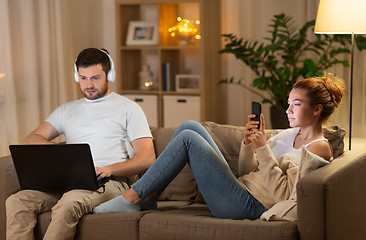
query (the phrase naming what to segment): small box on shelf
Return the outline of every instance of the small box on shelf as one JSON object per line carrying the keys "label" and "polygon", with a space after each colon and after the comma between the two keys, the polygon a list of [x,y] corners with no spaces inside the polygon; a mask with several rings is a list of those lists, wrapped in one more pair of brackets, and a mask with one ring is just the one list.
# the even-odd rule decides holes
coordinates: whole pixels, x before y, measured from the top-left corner
{"label": "small box on shelf", "polygon": [[200,75],[190,74],[177,74],[175,77],[175,81],[176,91],[179,92],[199,92],[200,90]]}

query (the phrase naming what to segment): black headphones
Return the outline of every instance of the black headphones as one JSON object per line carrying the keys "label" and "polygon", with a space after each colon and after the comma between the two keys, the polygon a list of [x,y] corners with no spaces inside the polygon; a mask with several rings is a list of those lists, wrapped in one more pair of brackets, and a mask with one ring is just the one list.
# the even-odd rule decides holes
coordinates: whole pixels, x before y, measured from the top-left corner
{"label": "black headphones", "polygon": [[[115,73],[114,63],[112,58],[111,57],[106,51],[99,49],[97,50],[99,50],[107,55],[110,61],[111,67],[107,74],[107,79],[109,82],[113,82],[115,79],[116,74]],[[79,76],[76,64],[77,58],[74,63],[74,77],[76,82],[79,82]]]}

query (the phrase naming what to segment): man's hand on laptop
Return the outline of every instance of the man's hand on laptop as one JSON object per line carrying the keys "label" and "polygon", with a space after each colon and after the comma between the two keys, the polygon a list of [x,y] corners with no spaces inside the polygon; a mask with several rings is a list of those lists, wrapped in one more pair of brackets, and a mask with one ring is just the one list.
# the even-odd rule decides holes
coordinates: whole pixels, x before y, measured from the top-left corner
{"label": "man's hand on laptop", "polygon": [[99,181],[100,180],[103,178],[107,178],[111,176],[112,174],[111,168],[110,166],[107,166],[103,167],[95,167],[96,175],[97,176],[98,176],[97,180]]}

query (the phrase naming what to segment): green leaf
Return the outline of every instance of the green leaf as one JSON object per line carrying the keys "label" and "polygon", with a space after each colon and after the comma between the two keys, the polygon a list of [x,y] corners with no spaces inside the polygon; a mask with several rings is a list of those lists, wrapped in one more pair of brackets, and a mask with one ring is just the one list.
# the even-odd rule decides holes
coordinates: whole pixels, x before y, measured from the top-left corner
{"label": "green leaf", "polygon": [[[313,29],[315,25],[315,20],[307,21],[299,30],[296,26],[291,16],[281,13],[274,16],[271,20],[269,25],[268,34],[260,41],[251,41],[244,38],[240,38],[232,33],[223,35],[225,42],[224,48],[219,51],[219,53],[232,54],[250,68],[256,75],[251,84],[252,88],[244,84],[239,80],[237,81],[232,78],[226,80],[226,83],[237,84],[253,92],[262,98],[262,103],[269,103],[274,106],[281,107],[286,107],[288,95],[294,83],[301,77],[320,76],[323,71],[335,65],[340,64],[345,67],[349,66],[348,61],[336,58],[345,54],[350,54],[350,50],[351,38],[349,34],[339,35],[314,34]],[[355,39],[356,46],[360,51],[366,48],[366,38],[358,35]],[[312,58],[305,58],[306,54],[312,52]]]}

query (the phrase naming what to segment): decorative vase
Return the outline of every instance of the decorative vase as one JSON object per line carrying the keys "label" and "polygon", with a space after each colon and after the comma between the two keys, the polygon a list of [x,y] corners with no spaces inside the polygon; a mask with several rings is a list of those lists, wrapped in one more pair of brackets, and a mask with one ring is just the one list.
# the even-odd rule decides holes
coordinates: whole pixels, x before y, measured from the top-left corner
{"label": "decorative vase", "polygon": [[152,90],[155,86],[153,79],[153,74],[151,70],[150,71],[150,66],[146,64],[147,65],[143,65],[142,69],[139,73],[140,82],[139,87],[140,90]]}
{"label": "decorative vase", "polygon": [[270,111],[270,118],[272,126],[272,129],[285,129],[290,127],[289,124],[288,118],[286,113],[286,109],[278,108],[271,106]]}

